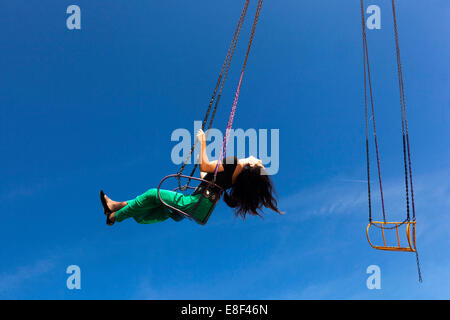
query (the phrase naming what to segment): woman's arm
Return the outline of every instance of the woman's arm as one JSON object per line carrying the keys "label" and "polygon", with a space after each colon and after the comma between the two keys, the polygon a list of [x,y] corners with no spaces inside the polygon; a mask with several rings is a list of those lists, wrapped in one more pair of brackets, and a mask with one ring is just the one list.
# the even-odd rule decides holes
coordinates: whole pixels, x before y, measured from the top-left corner
{"label": "woman's arm", "polygon": [[[212,173],[215,171],[217,164],[217,160],[209,161],[206,151],[206,139],[205,134],[201,128],[197,133],[197,138],[200,144],[200,152],[199,156],[200,164],[199,162],[200,174],[201,179],[208,173]],[[245,166],[249,165],[250,167],[259,166],[263,168],[262,161],[252,156],[244,159],[239,159],[235,170],[232,177],[232,182],[234,183],[237,177],[242,171]],[[218,172],[224,171],[224,167],[221,163],[219,166]]]}
{"label": "woman's arm", "polygon": [[242,168],[248,165],[251,167],[258,166],[263,167],[262,162],[263,161],[252,156],[249,157],[244,159],[239,159],[238,161],[238,165],[242,167]]}
{"label": "woman's arm", "polygon": [[[212,173],[215,171],[217,164],[217,160],[213,161],[209,161],[206,151],[206,140],[205,133],[200,129],[197,133],[197,138],[200,144],[200,153],[199,157],[200,159],[199,167],[201,172],[201,176],[202,178],[202,173]],[[223,172],[224,168],[221,163],[219,166],[218,172]]]}

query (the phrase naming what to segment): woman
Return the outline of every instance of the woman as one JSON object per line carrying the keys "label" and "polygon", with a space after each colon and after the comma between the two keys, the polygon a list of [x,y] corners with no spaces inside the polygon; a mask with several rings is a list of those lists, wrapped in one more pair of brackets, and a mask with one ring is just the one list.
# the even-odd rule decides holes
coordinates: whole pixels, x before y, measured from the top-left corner
{"label": "woman", "polygon": [[[271,181],[268,175],[264,173],[264,168],[261,161],[251,155],[251,157],[239,160],[235,157],[228,158],[219,166],[215,184],[226,190],[230,189],[229,193],[224,192],[224,201],[230,207],[235,209],[235,216],[240,215],[244,220],[247,214],[260,216],[259,211],[263,206],[281,214],[277,207],[277,202],[274,196],[275,192]],[[131,217],[135,219],[137,223],[148,224],[164,221],[170,217],[177,221],[183,219],[162,204],[158,197],[157,189],[153,188],[132,200],[123,202],[112,201],[100,190],[100,197],[107,220],[107,225],[112,225],[116,222],[120,222]],[[161,198],[168,204],[186,212],[190,212],[200,198],[200,194],[187,195],[167,190],[160,190]],[[200,174],[202,179],[212,181],[216,167],[218,161],[209,161],[206,152],[206,138],[203,130],[199,130],[196,137],[200,143]]]}

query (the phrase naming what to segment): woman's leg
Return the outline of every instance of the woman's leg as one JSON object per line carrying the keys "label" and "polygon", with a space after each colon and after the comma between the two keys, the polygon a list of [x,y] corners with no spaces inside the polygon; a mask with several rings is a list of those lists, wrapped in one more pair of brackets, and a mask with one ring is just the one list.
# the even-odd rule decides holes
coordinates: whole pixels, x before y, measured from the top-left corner
{"label": "woman's leg", "polygon": [[[115,211],[114,218],[115,221],[120,222],[131,217],[135,219],[138,223],[149,224],[163,221],[169,218],[170,211],[161,202],[158,197],[157,189],[153,188],[132,200],[125,202],[128,204],[116,212]],[[161,196],[166,203],[173,205],[176,203],[176,199],[184,195],[165,190],[160,190]]]}
{"label": "woman's leg", "polygon": [[[169,218],[171,213],[167,207],[163,205],[159,198],[157,189],[153,188],[132,200],[124,202],[116,202],[109,199],[108,206],[113,212],[109,217],[112,222],[120,222],[128,218],[134,218],[139,223],[146,224],[150,224],[163,221]],[[163,201],[169,205],[173,206],[189,214],[190,212],[196,204],[200,195],[192,196],[166,190],[160,190],[160,194]]]}

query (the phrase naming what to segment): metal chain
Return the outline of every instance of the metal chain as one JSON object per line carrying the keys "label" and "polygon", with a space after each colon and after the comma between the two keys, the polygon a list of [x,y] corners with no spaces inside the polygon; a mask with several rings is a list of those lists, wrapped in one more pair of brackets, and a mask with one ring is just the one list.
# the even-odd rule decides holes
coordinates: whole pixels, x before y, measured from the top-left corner
{"label": "metal chain", "polygon": [[[402,117],[403,143],[404,162],[405,172],[405,184],[407,207],[407,218],[409,221],[410,215],[409,201],[408,186],[408,170],[409,172],[409,179],[411,191],[411,202],[413,214],[413,220],[416,220],[413,188],[412,173],[411,156],[409,138],[407,121],[406,106],[406,102],[402,67],[400,51],[398,31],[395,2],[396,1],[392,0],[392,9],[393,15],[395,36],[396,48],[397,62],[399,82],[400,98]],[[418,278],[419,282],[423,282],[419,257],[418,251],[416,246],[416,261],[418,274]]]}
{"label": "metal chain", "polygon": [[396,51],[397,65],[398,73],[398,77],[400,96],[401,115],[402,121],[402,135],[403,153],[404,163],[405,183],[406,203],[407,217],[410,217],[409,197],[408,182],[408,172],[407,159],[406,144],[405,121],[405,100],[404,93],[402,69],[401,65],[398,32],[396,16],[395,4],[394,0],[392,0],[392,6],[394,26],[395,37]]}
{"label": "metal chain", "polygon": [[392,0],[392,6],[394,25],[396,48],[397,60],[399,83],[400,96],[400,100],[402,116],[402,123],[403,143],[404,155],[405,177],[405,185],[407,201],[407,212],[408,218],[410,214],[409,209],[408,183],[408,171],[409,173],[409,180],[411,191],[411,202],[413,214],[413,220],[415,220],[415,212],[414,197],[413,188],[412,173],[411,156],[409,139],[407,119],[406,108],[406,102],[402,67],[400,51],[398,30],[396,12],[395,2],[396,1]]}
{"label": "metal chain", "polygon": [[420,262],[419,260],[419,256],[417,248],[416,247],[416,252],[415,250],[416,256],[416,261],[418,273],[418,280],[421,284],[423,281],[422,275]]}
{"label": "metal chain", "polygon": [[223,140],[222,147],[222,151],[217,162],[216,169],[215,167],[213,182],[215,182],[219,167],[222,161],[225,157],[229,136],[232,126],[236,110],[243,78],[246,68],[247,63],[249,56],[255,33],[261,10],[263,2],[263,0],[259,0],[256,12],[248,45],[246,54],[241,73],[234,99],[227,126],[225,135]]}
{"label": "metal chain", "polygon": [[[386,222],[386,214],[385,210],[383,189],[382,185],[380,157],[376,128],[374,104],[372,84],[370,66],[366,33],[365,26],[364,1],[362,0],[360,2],[361,6],[361,10],[362,26],[363,38],[364,68],[365,82],[366,80],[366,68],[367,70],[367,76],[369,87],[372,117],[374,137],[377,161],[378,177],[380,189],[380,193],[382,205],[382,209],[384,222]],[[366,107],[367,109],[367,88],[365,84]],[[366,132],[366,138],[368,141],[368,132]],[[366,123],[367,121],[368,114],[366,111]],[[371,220],[371,212],[369,218]],[[368,145],[367,148],[368,151]],[[370,183],[370,181],[367,182]],[[371,204],[368,205],[371,206]]]}
{"label": "metal chain", "polygon": [[[239,37],[246,14],[250,0],[246,0],[231,43],[227,53],[227,55],[223,65],[215,88],[204,118],[202,124],[202,130],[204,130],[210,112],[215,99],[216,101],[208,126],[208,130],[211,128],[219,103],[222,92],[228,73],[235,50]],[[197,144],[197,140],[196,139],[191,148],[189,153],[180,169],[177,174],[180,177],[184,170]],[[190,178],[185,186],[181,186],[181,180],[182,179],[178,178],[178,185],[179,189],[183,191],[187,189],[191,180]],[[196,170],[198,165],[196,163],[190,175],[192,177]],[[219,94],[216,100],[216,93],[219,88]]]}
{"label": "metal chain", "polygon": [[[249,0],[247,0],[238,25],[239,31],[237,31],[237,37],[235,31],[235,38],[233,38],[234,43],[230,59],[227,65],[223,81],[222,82],[219,92],[219,94],[216,100],[215,107],[214,107],[210,122],[206,131],[206,139],[208,138],[209,134],[209,130],[211,129],[213,121],[214,118],[221,98],[223,89],[230,67],[232,58],[235,50],[243,23],[245,18],[249,3]],[[198,166],[197,162],[193,168],[191,172],[190,176],[193,176]],[[190,182],[190,179],[189,179],[185,187],[188,187]],[[194,149],[195,147],[196,142],[197,144],[197,140],[194,144]],[[202,130],[204,130],[204,126],[202,126]]]}
{"label": "metal chain", "polygon": [[368,198],[369,222],[372,222],[372,214],[371,193],[370,167],[369,146],[369,141],[368,137],[369,135],[368,126],[369,128],[368,121],[368,112],[367,89],[367,82],[366,59],[366,47],[365,18],[363,4],[361,2],[361,15],[362,19],[363,37],[363,54],[364,76],[364,92],[365,114],[365,122],[366,144],[366,158],[367,176]]}

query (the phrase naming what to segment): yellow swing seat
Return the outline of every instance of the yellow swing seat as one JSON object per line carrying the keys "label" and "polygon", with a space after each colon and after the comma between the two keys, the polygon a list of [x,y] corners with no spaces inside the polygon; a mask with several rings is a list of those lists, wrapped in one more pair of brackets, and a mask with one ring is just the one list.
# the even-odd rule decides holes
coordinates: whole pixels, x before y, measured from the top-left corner
{"label": "yellow swing seat", "polygon": [[[367,229],[367,238],[369,243],[374,249],[381,250],[391,251],[410,252],[416,252],[416,244],[415,227],[416,223],[415,221],[395,222],[387,222],[373,221],[368,224]],[[383,245],[374,245],[371,241],[369,235],[369,231],[372,226],[381,230],[383,241]],[[396,229],[397,241],[397,246],[386,246],[385,230],[391,230]],[[400,242],[399,229],[401,225],[406,225],[406,233],[408,244],[408,246],[401,246]]]}

